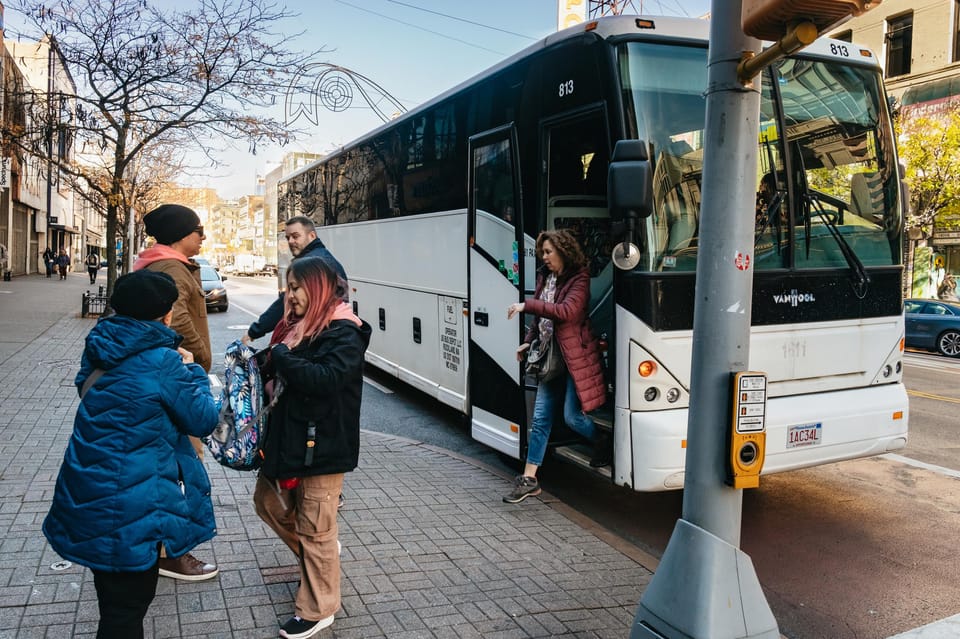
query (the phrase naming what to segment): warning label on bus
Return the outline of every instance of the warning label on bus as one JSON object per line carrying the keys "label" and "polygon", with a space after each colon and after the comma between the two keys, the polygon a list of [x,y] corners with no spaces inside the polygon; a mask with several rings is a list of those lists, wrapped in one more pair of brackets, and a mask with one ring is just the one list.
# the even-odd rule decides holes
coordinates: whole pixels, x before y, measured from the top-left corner
{"label": "warning label on bus", "polygon": [[442,355],[445,367],[452,372],[459,372],[462,361],[462,341],[460,333],[460,323],[458,319],[462,317],[462,313],[455,312],[462,307],[462,302],[456,298],[441,298],[440,302],[443,309],[445,322],[442,328],[440,338]]}

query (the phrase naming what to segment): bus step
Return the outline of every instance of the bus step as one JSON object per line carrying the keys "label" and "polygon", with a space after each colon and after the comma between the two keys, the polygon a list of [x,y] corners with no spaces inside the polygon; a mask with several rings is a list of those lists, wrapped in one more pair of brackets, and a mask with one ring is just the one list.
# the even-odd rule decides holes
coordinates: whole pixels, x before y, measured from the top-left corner
{"label": "bus step", "polygon": [[603,407],[588,414],[594,422],[595,426],[600,429],[611,433],[613,429],[613,422],[614,418],[612,410]]}
{"label": "bus step", "polygon": [[554,449],[554,454],[564,460],[585,468],[596,474],[612,480],[612,470],[610,465],[598,468],[589,467],[592,456],[592,448],[584,444],[573,444],[575,445],[560,446]]}

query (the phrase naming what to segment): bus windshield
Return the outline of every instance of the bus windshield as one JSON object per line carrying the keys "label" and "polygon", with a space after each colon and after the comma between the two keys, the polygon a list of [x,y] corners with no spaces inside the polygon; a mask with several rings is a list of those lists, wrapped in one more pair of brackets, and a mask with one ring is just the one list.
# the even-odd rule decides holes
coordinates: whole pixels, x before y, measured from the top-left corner
{"label": "bus windshield", "polygon": [[[877,70],[821,59],[787,58],[762,73],[755,234],[755,265],[757,269],[849,268],[864,278],[864,267],[899,265],[901,218],[893,135]],[[643,223],[641,271],[696,271],[706,99],[707,50],[701,47],[632,42],[621,46],[619,61],[626,116],[631,134],[648,141],[653,167],[653,214]]]}

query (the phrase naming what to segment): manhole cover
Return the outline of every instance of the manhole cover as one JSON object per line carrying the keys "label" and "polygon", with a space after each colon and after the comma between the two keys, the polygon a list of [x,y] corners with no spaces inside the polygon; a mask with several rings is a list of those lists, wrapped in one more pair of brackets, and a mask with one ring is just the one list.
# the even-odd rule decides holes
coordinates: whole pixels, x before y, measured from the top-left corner
{"label": "manhole cover", "polygon": [[66,570],[72,567],[72,563],[70,561],[63,560],[55,562],[51,565],[51,569],[55,571],[61,571]]}

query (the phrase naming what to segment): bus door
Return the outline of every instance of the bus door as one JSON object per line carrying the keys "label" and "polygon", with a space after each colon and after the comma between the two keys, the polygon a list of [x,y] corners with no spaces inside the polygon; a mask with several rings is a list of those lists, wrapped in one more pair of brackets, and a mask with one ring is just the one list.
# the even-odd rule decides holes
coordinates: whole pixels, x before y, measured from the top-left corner
{"label": "bus door", "polygon": [[[545,199],[545,229],[550,230],[567,230],[577,239],[586,257],[591,279],[588,310],[593,333],[604,343],[613,344],[614,327],[613,266],[611,259],[611,225],[606,194],[606,181],[610,155],[608,130],[603,104],[595,104],[540,121],[542,179],[542,192]],[[573,437],[574,446],[560,445],[554,452],[580,464],[589,463],[589,449],[584,447],[582,442]],[[612,384],[608,384],[608,404],[591,414],[599,428],[611,430],[613,426]],[[613,380],[610,358],[604,356],[607,380]],[[527,295],[532,295],[535,284],[532,280],[527,283]],[[561,445],[566,440],[561,433],[553,442]],[[609,466],[599,472],[607,474]],[[553,429],[560,434],[564,429]]]}
{"label": "bus door", "polygon": [[516,359],[516,352],[522,338],[522,327],[517,317],[507,320],[507,306],[521,300],[525,277],[523,271],[523,239],[517,221],[521,219],[516,133],[512,124],[469,138],[470,171],[469,176],[469,254],[468,289],[470,313],[469,328],[469,388],[471,411],[471,433],[473,438],[518,460],[526,443],[526,413],[520,366]]}

